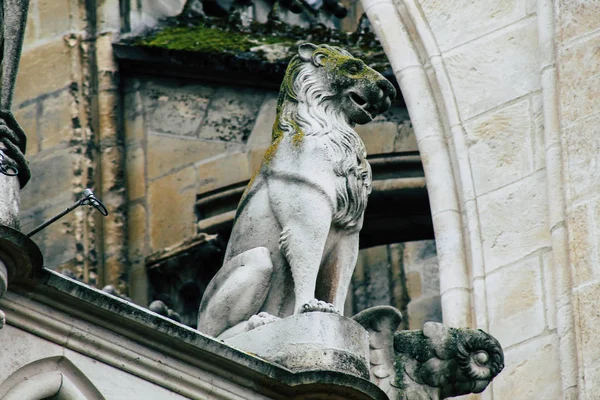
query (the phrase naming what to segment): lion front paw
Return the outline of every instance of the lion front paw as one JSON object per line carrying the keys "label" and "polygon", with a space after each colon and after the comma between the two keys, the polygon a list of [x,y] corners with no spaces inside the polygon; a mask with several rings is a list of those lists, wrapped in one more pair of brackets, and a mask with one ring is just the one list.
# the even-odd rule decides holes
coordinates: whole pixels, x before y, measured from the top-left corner
{"label": "lion front paw", "polygon": [[266,312],[260,312],[260,313],[252,316],[248,321],[247,327],[246,331],[249,331],[261,326],[274,322],[281,319],[281,318],[272,315]]}
{"label": "lion front paw", "polygon": [[307,303],[302,306],[301,313],[314,312],[321,312],[341,314],[340,311],[335,308],[333,304],[322,301],[320,300],[314,299]]}

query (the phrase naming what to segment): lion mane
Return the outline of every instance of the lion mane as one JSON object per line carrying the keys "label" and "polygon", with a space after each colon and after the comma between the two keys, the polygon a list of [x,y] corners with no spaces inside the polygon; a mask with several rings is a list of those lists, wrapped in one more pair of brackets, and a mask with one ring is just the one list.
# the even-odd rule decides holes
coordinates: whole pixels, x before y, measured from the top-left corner
{"label": "lion mane", "polygon": [[[367,205],[368,196],[371,192],[372,173],[367,158],[365,145],[334,99],[337,94],[332,88],[325,87],[323,80],[314,71],[316,67],[295,55],[289,64],[278,97],[276,119],[273,126],[271,145],[265,155],[262,168],[267,168],[284,137],[291,137],[294,143],[300,143],[313,137],[323,138],[333,148],[337,158],[334,162],[335,175],[342,178],[336,185],[336,198],[335,211],[332,223],[342,229],[356,227],[361,220]],[[335,46],[321,45],[317,51],[327,55],[336,54],[346,57],[353,57],[347,51]],[[238,209],[242,209],[252,192],[252,181],[247,194],[246,192]]]}

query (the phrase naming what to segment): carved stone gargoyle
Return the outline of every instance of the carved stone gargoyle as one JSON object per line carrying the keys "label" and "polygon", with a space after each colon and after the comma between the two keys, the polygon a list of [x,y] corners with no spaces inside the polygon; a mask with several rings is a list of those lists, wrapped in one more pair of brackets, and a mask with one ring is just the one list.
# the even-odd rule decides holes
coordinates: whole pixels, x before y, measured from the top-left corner
{"label": "carved stone gargoyle", "polygon": [[401,313],[396,309],[388,306],[378,306],[366,310],[352,317],[369,332],[370,362],[370,378],[393,400],[440,400],[465,394],[482,392],[504,367],[504,357],[502,348],[495,338],[481,330],[451,328],[437,322],[426,322],[423,330],[396,331],[402,319]]}

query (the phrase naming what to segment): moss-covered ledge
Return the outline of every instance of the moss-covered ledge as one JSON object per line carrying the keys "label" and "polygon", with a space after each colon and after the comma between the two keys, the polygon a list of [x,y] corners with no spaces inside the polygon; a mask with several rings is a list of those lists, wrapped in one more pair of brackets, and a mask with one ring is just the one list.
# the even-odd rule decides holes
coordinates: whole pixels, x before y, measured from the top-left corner
{"label": "moss-covered ledge", "polygon": [[[190,398],[205,398],[216,395],[223,399],[240,399],[239,390],[276,399],[311,398],[350,399],[371,399],[386,400],[387,396],[372,382],[342,373],[326,371],[318,372],[296,373],[230,346],[136,305],[49,270],[45,269],[36,273],[36,278],[14,284],[0,303],[0,308],[6,312],[7,324],[129,373]],[[214,377],[208,382],[198,378],[202,376]],[[230,392],[231,385],[238,388]],[[220,387],[217,381],[223,382]]]}
{"label": "moss-covered ledge", "polygon": [[184,77],[273,88],[278,88],[283,77],[288,62],[295,55],[298,44],[303,42],[326,43],[343,47],[394,82],[394,76],[381,45],[372,32],[349,33],[321,28],[309,30],[283,24],[252,24],[245,28],[217,18],[204,18],[191,24],[187,21],[175,19],[169,21],[161,28],[142,35],[127,37],[114,45],[115,54],[120,64],[122,72],[126,74],[152,74]]}

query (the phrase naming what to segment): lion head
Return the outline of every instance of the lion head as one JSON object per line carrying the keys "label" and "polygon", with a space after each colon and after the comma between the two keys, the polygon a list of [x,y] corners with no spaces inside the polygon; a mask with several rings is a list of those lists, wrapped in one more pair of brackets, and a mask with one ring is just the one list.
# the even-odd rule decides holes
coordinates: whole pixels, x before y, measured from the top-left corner
{"label": "lion head", "polygon": [[396,95],[396,91],[392,84],[379,73],[343,49],[334,46],[306,43],[299,46],[297,55],[291,61],[288,67],[281,90],[278,105],[278,111],[282,111],[284,104],[288,101],[302,104],[310,108],[320,108],[344,118],[349,125],[368,123],[390,107],[391,101]]}

